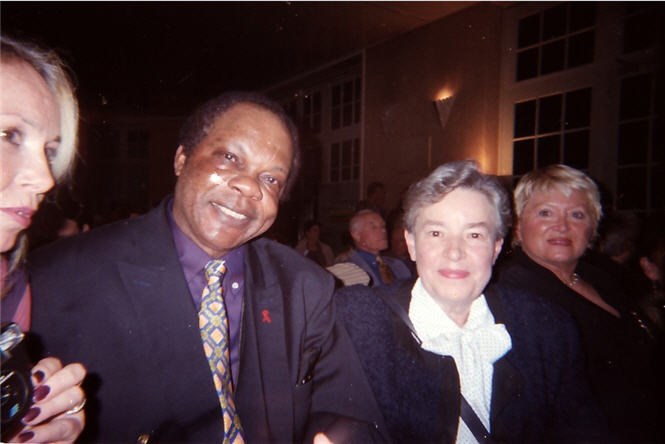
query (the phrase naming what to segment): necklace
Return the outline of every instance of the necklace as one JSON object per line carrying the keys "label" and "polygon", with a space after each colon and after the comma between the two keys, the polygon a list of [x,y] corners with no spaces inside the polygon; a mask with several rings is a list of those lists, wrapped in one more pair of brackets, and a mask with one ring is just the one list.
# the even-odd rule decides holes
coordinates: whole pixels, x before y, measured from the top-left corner
{"label": "necklace", "polygon": [[579,278],[580,278],[578,274],[574,272],[572,275],[572,277],[567,283],[567,284],[569,287],[573,287],[579,282]]}

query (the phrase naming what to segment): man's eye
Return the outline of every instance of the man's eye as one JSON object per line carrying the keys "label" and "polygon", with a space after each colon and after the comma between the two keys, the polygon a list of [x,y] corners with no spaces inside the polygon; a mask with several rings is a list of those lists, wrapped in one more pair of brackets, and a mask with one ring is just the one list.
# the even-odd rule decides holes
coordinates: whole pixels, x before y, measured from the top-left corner
{"label": "man's eye", "polygon": [[439,237],[441,235],[440,231],[432,230],[434,231],[430,231],[429,234],[432,237]]}
{"label": "man's eye", "polygon": [[546,209],[540,209],[537,214],[540,216],[546,217],[551,215],[551,214],[550,210]]}
{"label": "man's eye", "polygon": [[233,162],[237,161],[237,157],[233,154],[229,153],[224,153],[224,158],[229,161]]}
{"label": "man's eye", "polygon": [[22,134],[20,130],[12,128],[8,129],[4,129],[0,131],[0,138],[5,141],[15,146],[20,146],[22,139]]}
{"label": "man's eye", "polygon": [[472,239],[480,239],[482,238],[482,234],[477,232],[473,232],[469,234]]}
{"label": "man's eye", "polygon": [[586,214],[584,212],[580,211],[575,211],[571,214],[573,218],[581,220],[585,218],[586,216]]}

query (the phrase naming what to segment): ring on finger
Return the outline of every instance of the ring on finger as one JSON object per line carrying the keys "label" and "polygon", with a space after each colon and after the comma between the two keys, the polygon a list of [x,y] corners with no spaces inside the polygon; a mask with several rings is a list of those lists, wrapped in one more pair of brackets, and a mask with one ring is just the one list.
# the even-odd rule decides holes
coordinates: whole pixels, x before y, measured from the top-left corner
{"label": "ring on finger", "polygon": [[83,401],[78,404],[64,413],[67,415],[71,415],[75,414],[79,412],[83,409],[85,405],[87,400],[84,397]]}

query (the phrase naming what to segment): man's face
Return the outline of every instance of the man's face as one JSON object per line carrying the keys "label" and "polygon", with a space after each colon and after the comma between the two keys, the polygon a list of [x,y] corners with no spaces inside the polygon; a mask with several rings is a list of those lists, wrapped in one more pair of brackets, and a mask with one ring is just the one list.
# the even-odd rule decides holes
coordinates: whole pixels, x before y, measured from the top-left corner
{"label": "man's face", "polygon": [[233,106],[215,120],[208,133],[187,156],[181,146],[177,150],[174,161],[175,174],[179,177],[176,185],[173,210],[175,221],[185,234],[212,257],[219,257],[265,232],[273,223],[277,215],[279,202],[288,178],[292,161],[293,149],[289,133],[277,116],[261,107],[248,103],[240,103]]}
{"label": "man's face", "polygon": [[380,251],[385,250],[388,246],[386,229],[384,219],[378,214],[373,212],[369,212],[362,215],[356,229],[351,232],[356,248],[364,250],[376,255],[378,255]]}

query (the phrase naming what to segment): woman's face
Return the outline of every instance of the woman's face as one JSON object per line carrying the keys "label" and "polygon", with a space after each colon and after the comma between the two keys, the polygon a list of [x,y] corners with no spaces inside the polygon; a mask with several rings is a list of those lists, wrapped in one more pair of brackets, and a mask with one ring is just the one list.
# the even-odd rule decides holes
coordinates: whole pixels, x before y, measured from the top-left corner
{"label": "woman's face", "polygon": [[449,193],[437,203],[424,207],[418,212],[413,233],[407,231],[405,235],[406,241],[412,260],[416,261],[418,273],[425,288],[446,313],[463,311],[469,309],[473,301],[481,295],[490,277],[493,264],[501,249],[504,240],[496,237],[497,223],[494,210],[486,196],[478,191],[460,188]]}
{"label": "woman's face", "polygon": [[562,191],[555,190],[534,192],[526,204],[518,222],[517,235],[523,250],[532,260],[549,269],[556,268],[569,268],[576,265],[578,260],[584,253],[590,241],[594,227],[589,204],[583,193],[575,189],[569,198]]}
{"label": "woman's face", "polygon": [[11,61],[3,64],[0,68],[0,252],[6,252],[14,246],[18,233],[27,228],[43,196],[54,184],[48,160],[55,155],[59,145],[60,123],[58,106],[48,87],[39,74],[25,62]]}

